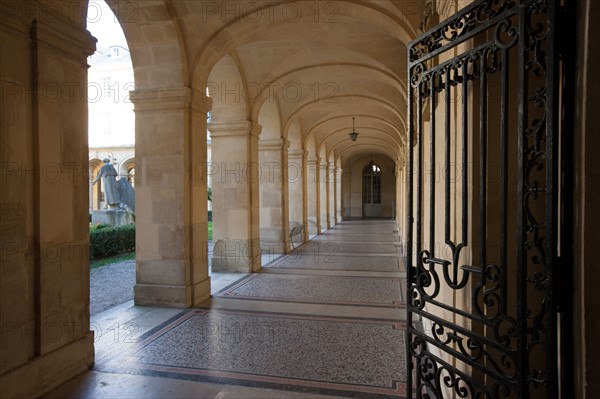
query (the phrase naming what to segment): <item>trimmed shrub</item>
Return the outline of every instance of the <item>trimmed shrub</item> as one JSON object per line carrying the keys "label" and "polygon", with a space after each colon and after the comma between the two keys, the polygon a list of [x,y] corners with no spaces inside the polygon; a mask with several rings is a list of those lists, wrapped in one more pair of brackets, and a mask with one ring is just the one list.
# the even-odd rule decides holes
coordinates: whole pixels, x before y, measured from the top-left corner
{"label": "trimmed shrub", "polygon": [[212,210],[209,210],[208,213],[208,221],[211,222],[212,222]]}
{"label": "trimmed shrub", "polygon": [[104,225],[99,225],[90,229],[90,259],[95,259],[113,256],[121,253],[135,250],[135,225],[133,224],[116,227],[107,227]]}
{"label": "trimmed shrub", "polygon": [[92,225],[90,222],[90,231],[102,229],[109,228],[113,227],[112,226],[108,224],[100,224]]}

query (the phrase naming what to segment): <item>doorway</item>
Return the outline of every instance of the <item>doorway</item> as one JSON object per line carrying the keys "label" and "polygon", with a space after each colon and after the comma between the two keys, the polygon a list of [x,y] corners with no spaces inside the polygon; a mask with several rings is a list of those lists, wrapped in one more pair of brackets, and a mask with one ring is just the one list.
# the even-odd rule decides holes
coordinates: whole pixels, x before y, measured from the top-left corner
{"label": "doorway", "polygon": [[381,203],[381,168],[372,161],[364,167],[363,172],[363,216],[370,218],[378,218],[382,216]]}

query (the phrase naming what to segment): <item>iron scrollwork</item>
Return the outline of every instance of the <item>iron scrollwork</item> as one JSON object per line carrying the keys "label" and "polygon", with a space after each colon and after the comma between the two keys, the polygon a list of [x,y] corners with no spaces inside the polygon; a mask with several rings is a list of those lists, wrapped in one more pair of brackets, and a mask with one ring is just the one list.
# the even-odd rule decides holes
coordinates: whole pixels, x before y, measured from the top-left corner
{"label": "iron scrollwork", "polygon": [[475,4],[439,26],[431,30],[413,44],[409,49],[409,62],[415,62],[423,58],[437,50],[445,46],[452,45],[454,41],[472,32],[483,25],[492,21],[498,16],[515,6],[515,1],[511,0],[487,0],[475,2]]}
{"label": "iron scrollwork", "polygon": [[[429,31],[409,45],[409,116],[414,144],[410,155],[417,169],[409,181],[409,219],[418,233],[427,226],[423,216],[425,186],[423,182],[424,132],[422,115],[427,109],[432,118],[452,91],[463,96],[456,105],[466,125],[475,112],[478,126],[464,127],[463,142],[467,143],[475,133],[481,134],[476,143],[483,143],[480,148],[462,148],[464,164],[467,151],[480,152],[482,166],[487,163],[487,123],[490,112],[487,103],[487,84],[492,79],[501,82],[500,120],[503,157],[521,165],[518,178],[508,177],[506,164],[501,174],[503,189],[499,202],[506,201],[510,194],[518,207],[518,220],[517,249],[498,259],[488,259],[485,248],[477,256],[466,231],[468,217],[476,206],[465,199],[470,193],[463,184],[461,200],[454,200],[456,209],[462,207],[463,222],[453,225],[453,238],[447,225],[443,248],[434,248],[424,240],[421,233],[409,234],[408,248],[417,248],[415,256],[410,258],[410,277],[407,285],[409,322],[407,340],[410,397],[441,398],[452,395],[463,398],[504,398],[553,397],[556,371],[552,359],[555,343],[552,331],[556,318],[552,303],[552,263],[556,246],[551,227],[554,160],[549,115],[554,100],[548,87],[553,73],[551,61],[553,0],[478,0],[458,14]],[[480,246],[486,246],[488,209],[486,168],[479,168],[482,178],[480,186]],[[433,119],[427,129],[431,154],[435,154],[437,126]],[[519,111],[518,127],[507,113],[509,100]],[[518,85],[509,85],[509,69],[514,83],[517,68],[509,66],[509,59],[519,63]],[[467,302],[459,304],[444,299],[458,292]],[[467,50],[459,46],[471,39],[476,45]],[[505,220],[500,236],[506,241],[508,225]],[[468,101],[479,94],[478,109]],[[413,315],[424,323],[421,328],[414,324]],[[435,187],[433,183],[428,189],[432,199]],[[506,219],[506,204],[501,212]],[[451,198],[446,192],[445,202]],[[436,210],[430,209],[429,218]]]}

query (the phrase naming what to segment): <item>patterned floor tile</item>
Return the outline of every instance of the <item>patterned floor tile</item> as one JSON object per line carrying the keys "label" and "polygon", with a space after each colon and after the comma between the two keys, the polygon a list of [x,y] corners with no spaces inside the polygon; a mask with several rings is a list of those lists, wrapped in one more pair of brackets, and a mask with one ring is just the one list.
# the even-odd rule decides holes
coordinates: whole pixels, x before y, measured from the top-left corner
{"label": "patterned floor tile", "polygon": [[315,237],[314,241],[322,241],[345,242],[364,243],[368,242],[377,243],[394,243],[399,241],[397,236],[383,234],[379,235],[351,234],[331,234],[327,233],[319,236]]}
{"label": "patterned floor tile", "polygon": [[100,371],[169,376],[178,378],[266,387],[272,387],[318,393],[333,393],[364,397],[397,397],[405,395],[404,325],[391,321],[378,321],[337,318],[313,317],[216,310],[194,310],[185,312],[144,336],[134,348],[109,361],[95,366]]}
{"label": "patterned floor tile", "polygon": [[402,307],[402,279],[394,278],[340,277],[332,276],[291,275],[269,274],[253,274],[220,292],[215,296],[261,300],[348,305],[357,306]]}
{"label": "patterned floor tile", "polygon": [[322,256],[332,256],[338,254],[356,253],[375,254],[392,254],[397,253],[396,246],[392,243],[368,243],[360,242],[356,243],[338,242],[335,240],[315,241],[313,240],[303,245],[295,250],[296,253],[307,254],[316,254]]}
{"label": "patterned floor tile", "polygon": [[293,253],[267,266],[269,267],[282,268],[308,269],[329,270],[365,271],[382,272],[391,272],[400,271],[400,260],[396,255],[378,256],[347,256],[340,254],[327,254],[323,256],[319,256],[319,254],[303,254],[300,252],[293,252]]}

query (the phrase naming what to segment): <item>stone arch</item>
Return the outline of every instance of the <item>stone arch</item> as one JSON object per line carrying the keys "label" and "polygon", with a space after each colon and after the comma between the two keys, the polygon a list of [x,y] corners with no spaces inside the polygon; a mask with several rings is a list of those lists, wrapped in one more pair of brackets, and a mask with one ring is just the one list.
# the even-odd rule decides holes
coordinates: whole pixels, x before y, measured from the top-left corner
{"label": "stone arch", "polygon": [[188,58],[182,37],[181,28],[169,2],[138,2],[130,0],[105,0],[115,15],[122,28],[130,50],[134,71],[136,90],[142,90],[186,87],[189,80]]}
{"label": "stone arch", "polygon": [[136,174],[136,163],[135,156],[126,159],[121,162],[120,165],[119,175],[122,177],[126,177],[130,184],[135,187]]}
{"label": "stone arch", "polygon": [[[290,23],[282,13],[277,11],[291,2],[284,3],[268,3],[261,7],[253,7],[252,12],[226,22],[213,31],[209,39],[201,44],[192,61],[192,67],[195,72],[194,77],[194,83],[204,82],[208,76],[211,67],[223,54],[227,54],[237,47],[256,40],[268,30],[277,32]],[[394,7],[379,6],[378,2],[360,1],[361,2],[343,3],[344,9],[340,15],[342,22],[354,23],[358,21],[374,27],[387,35],[398,39],[403,43],[409,43],[416,35],[415,30],[400,11]],[[263,12],[274,16],[274,18],[261,18]]]}
{"label": "stone arch", "polygon": [[[405,122],[401,115],[401,111],[394,105],[376,97],[368,96],[346,95],[348,96],[338,96],[337,98],[339,101],[338,105],[345,103],[352,105],[352,101],[359,99],[363,99],[371,101],[371,103],[376,105],[379,113],[385,115],[385,118],[381,117],[379,118],[392,125],[399,126],[405,126]],[[318,101],[313,101],[298,108],[290,118],[291,118],[302,112],[309,112],[322,106],[320,105]],[[348,118],[354,114],[350,108],[349,108],[340,114],[341,111],[337,110],[337,115],[344,116],[344,115]],[[315,134],[315,130],[310,126],[304,140],[306,141],[307,139]],[[289,120],[284,123],[284,128],[288,128]],[[331,119],[330,115],[323,119]]]}
{"label": "stone arch", "polygon": [[171,2],[167,1],[136,2],[131,0],[105,0],[122,27],[130,51],[134,74],[135,88],[129,97],[135,108],[136,205],[139,211],[136,216],[136,285],[134,289],[136,304],[181,307],[188,307],[201,302],[210,295],[210,281],[208,274],[206,255],[197,244],[206,241],[206,214],[198,205],[206,202],[205,179],[201,180],[199,171],[205,163],[206,141],[197,143],[191,129],[206,130],[206,113],[210,108],[210,101],[204,101],[204,95],[188,88],[189,76],[188,59],[181,27]]}
{"label": "stone arch", "polygon": [[284,135],[282,131],[279,107],[278,102],[276,98],[272,98],[272,99],[264,103],[260,110],[257,120],[261,127],[261,131],[260,140],[271,140],[282,139]]}
{"label": "stone arch", "polygon": [[[380,128],[371,127],[371,129],[376,129],[391,135],[395,142],[405,142],[405,137],[403,131],[404,125],[398,126],[386,119],[369,114],[358,114],[352,114],[356,119],[357,124],[362,123],[365,119],[373,123],[371,124],[376,126],[380,124]],[[334,132],[344,131],[344,129],[349,132],[351,128],[350,119],[349,115],[335,115],[321,120],[310,127],[306,134],[307,138],[312,136],[316,133],[317,129],[321,131],[326,131],[329,129],[326,125],[332,125],[338,128],[343,124],[343,126]],[[360,125],[356,125],[356,129],[361,130]]]}
{"label": "stone arch", "polygon": [[[392,72],[379,65],[373,65],[368,63],[346,62],[323,62],[309,65],[299,66],[288,59],[283,62],[291,63],[290,69],[278,74],[273,74],[266,79],[264,85],[257,95],[253,97],[252,106],[252,111],[253,118],[259,113],[263,103],[267,101],[272,97],[273,93],[284,95],[286,90],[281,89],[282,82],[290,83],[294,81],[294,77],[298,77],[302,80],[312,72],[317,70],[322,74],[330,70],[331,76],[338,76],[341,68],[347,71],[354,70],[364,76],[368,76],[372,79],[386,84],[391,88],[399,95],[401,100],[406,104],[406,86],[399,76],[394,75]],[[322,101],[336,101],[333,95],[336,91],[326,90],[326,87],[313,87],[306,91],[309,96]],[[361,56],[358,54],[350,54],[354,57]]]}
{"label": "stone arch", "polygon": [[[346,178],[347,188],[343,194],[344,203],[348,204],[347,208],[350,212],[345,216],[350,217],[356,217],[373,216],[391,218],[395,216],[396,192],[396,178],[395,174],[396,164],[393,158],[381,151],[374,151],[370,154],[363,150],[348,158],[344,165],[349,170]],[[365,167],[372,161],[381,169],[381,183],[380,214],[376,215],[365,215],[363,207],[363,172]]]}
{"label": "stone arch", "polygon": [[206,93],[212,100],[211,119],[211,124],[225,123],[235,121],[246,121],[248,117],[248,107],[246,99],[247,94],[245,82],[243,78],[242,72],[235,60],[231,55],[224,55],[213,67],[207,80],[204,84]]}

